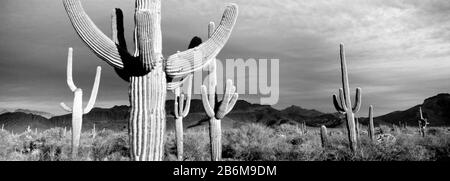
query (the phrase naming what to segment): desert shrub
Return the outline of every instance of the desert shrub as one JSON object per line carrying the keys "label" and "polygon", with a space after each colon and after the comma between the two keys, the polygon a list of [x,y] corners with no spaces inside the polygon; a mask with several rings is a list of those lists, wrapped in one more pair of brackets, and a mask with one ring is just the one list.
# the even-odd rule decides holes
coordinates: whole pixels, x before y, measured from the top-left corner
{"label": "desert shrub", "polygon": [[92,148],[91,148],[93,160],[98,161],[119,161],[128,160],[130,157],[130,149],[128,143],[128,134],[124,133],[115,133],[110,130],[105,130],[107,131],[102,131],[97,135],[92,144]]}
{"label": "desert shrub", "polygon": [[226,131],[223,135],[223,158],[234,158],[240,160],[252,161],[253,160],[271,160],[275,159],[274,149],[272,149],[275,145],[279,144],[280,140],[284,140],[283,137],[274,134],[274,130],[265,126],[257,124],[248,124],[250,125],[245,125],[239,128]]}
{"label": "desert shrub", "polygon": [[[189,161],[209,161],[210,159],[210,152],[209,133],[207,132],[192,130],[190,130],[185,132],[184,139],[184,160]],[[224,141],[222,136],[222,142]],[[175,153],[176,155],[176,150]]]}

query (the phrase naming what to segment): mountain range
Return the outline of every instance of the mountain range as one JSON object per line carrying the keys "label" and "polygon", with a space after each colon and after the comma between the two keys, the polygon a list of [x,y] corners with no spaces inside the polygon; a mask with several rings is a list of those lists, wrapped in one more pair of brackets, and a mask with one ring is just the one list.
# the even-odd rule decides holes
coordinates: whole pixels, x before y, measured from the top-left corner
{"label": "mountain range", "polygon": [[[307,126],[316,127],[324,125],[328,127],[340,127],[345,126],[345,116],[338,113],[325,113],[312,109],[307,109],[297,106],[291,106],[282,110],[278,110],[268,105],[253,104],[243,100],[239,100],[233,109],[222,121],[222,126],[224,129],[238,127],[243,124],[250,123],[260,123],[269,126],[276,126],[282,124],[294,124],[305,123]],[[424,100],[423,104],[414,106],[412,108],[402,111],[397,111],[374,118],[376,125],[383,124],[398,124],[399,122],[406,123],[410,126],[416,126],[417,124],[419,106],[422,106],[424,117],[428,119],[431,126],[445,126],[450,124],[450,94],[440,94]],[[11,130],[15,132],[22,132],[26,130],[28,126],[39,131],[55,127],[65,127],[70,128],[71,124],[71,114],[48,117],[52,114],[37,111],[25,110],[17,110],[14,112],[7,112],[0,115],[0,125],[4,125],[5,130]],[[94,108],[90,113],[83,115],[83,129],[86,130],[92,129],[95,123],[96,129],[110,129],[118,131],[123,131],[128,129],[128,123],[130,106],[115,106],[111,108]],[[193,99],[191,103],[190,111],[187,117],[183,119],[183,124],[186,129],[208,125],[208,118],[205,113],[201,100]],[[166,128],[169,130],[174,130],[174,119],[173,112],[174,100],[166,100],[167,120]],[[361,124],[367,124],[367,118],[360,118]]]}

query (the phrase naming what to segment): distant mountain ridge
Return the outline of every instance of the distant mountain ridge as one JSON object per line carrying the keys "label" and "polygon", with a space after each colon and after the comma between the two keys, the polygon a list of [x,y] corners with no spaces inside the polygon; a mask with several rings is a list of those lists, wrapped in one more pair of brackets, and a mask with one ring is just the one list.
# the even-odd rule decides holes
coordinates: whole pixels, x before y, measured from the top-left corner
{"label": "distant mountain ridge", "polygon": [[[268,105],[253,104],[243,100],[238,100],[232,111],[223,119],[222,124],[223,128],[228,128],[237,127],[246,123],[260,123],[269,126],[276,126],[282,124],[293,124],[304,123],[308,126],[318,127],[322,125],[329,127],[340,127],[345,126],[344,115],[337,113],[325,113],[312,109],[307,109],[297,106],[291,106],[281,110],[278,110]],[[35,114],[42,114],[42,112],[36,111],[26,111],[27,113],[15,112],[0,113],[0,125],[5,125],[5,129],[20,132],[26,129],[29,125],[34,129],[43,130],[55,127],[71,127],[71,114],[56,116],[49,118]],[[92,129],[93,125],[98,129],[127,130],[130,107],[123,105],[110,108],[94,108],[90,113],[83,115],[83,130]],[[450,125],[450,94],[440,94],[425,100],[422,107],[425,116],[433,126]],[[417,126],[417,112],[420,104],[404,111],[397,111],[381,116],[375,118],[375,124],[398,124],[399,121],[407,122],[409,126]],[[202,101],[197,99],[192,99],[190,111],[188,115],[184,120],[183,124],[186,129],[190,128],[208,125],[208,119],[203,108]],[[173,112],[174,100],[166,100],[166,114],[167,118],[166,127],[169,131],[174,128],[174,119]],[[360,118],[362,124],[367,124],[367,118]]]}

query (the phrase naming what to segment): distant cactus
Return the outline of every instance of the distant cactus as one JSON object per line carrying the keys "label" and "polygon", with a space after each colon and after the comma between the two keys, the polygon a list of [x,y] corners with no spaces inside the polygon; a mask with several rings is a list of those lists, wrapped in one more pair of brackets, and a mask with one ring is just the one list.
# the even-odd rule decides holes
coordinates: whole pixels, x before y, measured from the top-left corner
{"label": "distant cactus", "polygon": [[73,107],[71,108],[62,102],[60,104],[62,108],[68,112],[72,112],[72,158],[75,158],[78,153],[78,149],[80,142],[80,138],[82,127],[82,115],[89,113],[92,109],[95,103],[99,86],[101,73],[101,67],[98,65],[94,85],[91,94],[91,96],[87,105],[83,110],[82,105],[82,89],[76,87],[73,81],[72,74],[72,59],[73,49],[69,48],[68,54],[67,75],[67,83],[71,91],[74,92],[74,96]]}
{"label": "distant cactus", "polygon": [[[233,84],[231,79],[227,80],[224,93],[223,100],[219,103],[216,98],[216,86],[217,82],[216,75],[216,58],[212,56],[212,60],[206,68],[208,72],[208,86],[202,85],[201,89],[202,99],[203,105],[206,112],[210,119],[210,141],[211,161],[220,161],[222,153],[221,136],[221,119],[232,110],[238,98],[238,94],[236,92],[236,88]],[[209,37],[212,37],[215,27],[214,23],[210,21],[209,28]]]}
{"label": "distant cactus", "polygon": [[96,134],[97,136],[95,124],[93,124],[92,132],[92,136],[95,140]]}
{"label": "distant cactus", "polygon": [[321,143],[323,148],[327,148],[329,146],[328,135],[326,126],[322,125],[320,131],[321,139]]}
{"label": "distant cactus", "polygon": [[370,140],[373,141],[374,141],[375,137],[375,133],[373,119],[373,107],[374,106],[370,105],[369,110],[369,127],[368,131]]}
{"label": "distant cactus", "polygon": [[422,109],[423,108],[419,107],[419,118],[418,122],[419,126],[419,131],[423,138],[424,136],[425,138],[426,131],[425,133],[426,127],[429,123],[428,120],[423,117]]}
{"label": "distant cactus", "polygon": [[4,131],[4,124],[2,124],[1,129],[1,131]]}
{"label": "distant cactus", "polygon": [[358,112],[360,108],[361,104],[361,89],[359,88],[356,89],[356,94],[355,105],[352,107],[350,96],[349,83],[347,70],[347,66],[345,57],[344,46],[342,43],[340,46],[341,75],[342,73],[342,84],[343,88],[339,89],[339,102],[336,95],[333,95],[333,102],[336,109],[339,113],[346,115],[348,134],[349,142],[350,147],[352,151],[356,151],[357,147],[357,137],[354,114]]}
{"label": "distant cactus", "polygon": [[192,86],[192,75],[189,75],[187,79],[184,83],[187,88],[187,92],[186,93],[182,93],[181,87],[177,87],[174,91],[175,94],[174,107],[175,122],[176,132],[177,156],[179,161],[182,161],[183,159],[183,118],[187,116],[189,112],[191,100],[192,89],[191,84]]}

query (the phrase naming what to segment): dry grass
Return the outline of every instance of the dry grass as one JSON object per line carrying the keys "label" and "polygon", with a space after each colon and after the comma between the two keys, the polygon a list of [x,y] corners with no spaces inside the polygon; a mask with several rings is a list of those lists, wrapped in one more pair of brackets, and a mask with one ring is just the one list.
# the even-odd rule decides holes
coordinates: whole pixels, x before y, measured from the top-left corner
{"label": "dry grass", "polygon": [[[425,161],[450,160],[450,135],[448,129],[442,128],[429,128],[426,137],[422,138],[415,128],[393,128],[385,126],[378,127],[376,133],[389,133],[396,137],[396,141],[391,144],[380,144],[374,143],[369,140],[366,132],[361,133],[360,148],[355,154],[348,149],[348,143],[345,129],[328,129],[330,145],[327,149],[322,148],[318,128],[309,128],[304,132],[293,125],[282,125],[275,128],[271,128],[257,124],[248,124],[235,129],[224,130],[222,138],[224,160],[249,161],[276,161],[283,160],[320,161]],[[17,135],[13,135],[5,131],[0,131],[0,160],[15,161],[71,161],[70,154],[70,131],[65,136],[62,129],[56,128],[41,133],[25,132]],[[115,132],[107,130],[98,132],[95,137],[89,132],[82,133],[80,153],[75,160],[86,161],[125,161],[129,160],[128,134],[124,132]],[[186,161],[208,161],[210,156],[209,149],[209,136],[208,129],[197,128],[185,131],[184,142],[184,157]],[[165,153],[165,160],[170,161],[176,160],[175,134],[169,131],[166,136]],[[362,130],[367,130],[363,126]]]}

